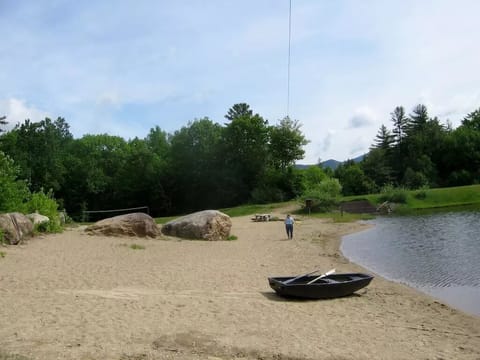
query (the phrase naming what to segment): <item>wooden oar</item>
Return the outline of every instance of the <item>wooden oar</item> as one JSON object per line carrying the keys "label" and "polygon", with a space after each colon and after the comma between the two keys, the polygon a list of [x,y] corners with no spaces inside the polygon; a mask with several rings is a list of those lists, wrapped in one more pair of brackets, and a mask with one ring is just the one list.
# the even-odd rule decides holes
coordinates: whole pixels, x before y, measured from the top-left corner
{"label": "wooden oar", "polygon": [[327,276],[332,274],[335,273],[335,269],[332,269],[327,272],[308,282],[307,284],[311,284],[320,279]]}
{"label": "wooden oar", "polygon": [[312,272],[300,275],[295,277],[291,279],[289,279],[283,282],[285,284],[287,284],[296,280],[313,274],[318,272],[320,270],[318,269]]}

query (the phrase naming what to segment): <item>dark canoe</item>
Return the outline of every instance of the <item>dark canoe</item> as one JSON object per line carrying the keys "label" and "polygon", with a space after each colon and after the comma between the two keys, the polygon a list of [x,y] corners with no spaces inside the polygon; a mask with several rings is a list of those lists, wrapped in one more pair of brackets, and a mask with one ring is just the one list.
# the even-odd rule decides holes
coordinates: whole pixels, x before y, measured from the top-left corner
{"label": "dark canoe", "polygon": [[295,277],[268,277],[270,287],[279,295],[286,297],[290,297],[314,299],[326,299],[347,296],[367,286],[374,277],[370,275],[361,273],[344,273],[342,274],[334,274],[326,276],[311,284],[307,284],[318,276],[307,276],[299,278],[291,282],[286,282]]}

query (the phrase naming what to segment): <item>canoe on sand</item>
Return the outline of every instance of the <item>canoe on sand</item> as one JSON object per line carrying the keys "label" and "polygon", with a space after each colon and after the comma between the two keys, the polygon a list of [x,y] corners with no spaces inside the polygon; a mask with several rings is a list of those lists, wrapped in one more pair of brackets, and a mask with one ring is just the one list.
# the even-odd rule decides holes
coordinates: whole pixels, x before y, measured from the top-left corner
{"label": "canoe on sand", "polygon": [[310,275],[298,277],[268,277],[270,287],[279,295],[286,297],[304,298],[313,299],[324,299],[341,297],[350,295],[355,292],[367,286],[373,278],[372,275],[361,273],[341,273],[337,274],[328,274],[319,277]]}

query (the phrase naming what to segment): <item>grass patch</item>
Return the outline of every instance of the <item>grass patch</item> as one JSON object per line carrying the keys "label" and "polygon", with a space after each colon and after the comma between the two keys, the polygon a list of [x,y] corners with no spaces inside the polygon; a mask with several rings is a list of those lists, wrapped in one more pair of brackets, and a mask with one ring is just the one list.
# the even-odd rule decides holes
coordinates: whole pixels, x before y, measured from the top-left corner
{"label": "grass patch", "polygon": [[184,215],[180,215],[178,216],[160,217],[154,219],[157,225],[158,224],[164,224],[168,222],[178,218]]}
{"label": "grass patch", "polygon": [[[294,201],[290,201],[286,202],[266,204],[248,204],[235,207],[219,209],[217,210],[231,217],[235,217],[244,216],[255,214],[264,214],[270,213],[275,209],[287,206],[294,205],[299,205]],[[157,224],[164,224],[170,221],[179,218],[185,215],[179,215],[178,216],[160,217],[154,219]]]}
{"label": "grass patch", "polygon": [[266,214],[270,213],[276,209],[283,207],[298,204],[294,201],[289,201],[287,202],[276,203],[266,204],[249,204],[231,208],[226,208],[219,210],[231,217],[243,216],[255,214]]}
{"label": "grass patch", "polygon": [[425,195],[420,196],[416,196],[417,191],[411,191],[407,199],[407,204],[410,208],[417,209],[447,207],[466,205],[479,204],[480,206],[480,185],[472,185],[470,186],[454,187],[446,188],[442,188],[423,190]]}
{"label": "grass patch", "polygon": [[130,249],[137,250],[144,250],[145,248],[145,246],[137,244],[133,243],[135,244],[130,244],[130,245],[125,243],[121,243],[123,244],[120,244],[120,246],[129,247]]}
{"label": "grass patch", "polygon": [[[472,185],[468,186],[430,189],[424,188],[416,190],[401,190],[401,195],[406,197],[405,202],[394,209],[394,213],[399,215],[410,214],[416,214],[420,212],[430,211],[473,210],[480,210],[480,185]],[[292,212],[293,214],[312,217],[333,219],[334,222],[349,222],[373,219],[376,215],[366,214],[353,214],[344,212],[343,215],[338,211],[332,211],[323,213],[313,212],[306,216],[306,210],[303,205],[294,200],[286,202],[267,204],[250,204],[228,208],[218,210],[232,217],[270,213],[279,208],[290,206],[294,206],[299,209]],[[377,206],[384,202],[382,197],[386,194],[371,194],[352,196],[346,196],[341,198],[341,202],[364,200],[369,201],[372,205]],[[163,224],[181,216],[157,218],[155,220],[157,224]],[[271,221],[284,219],[271,218]]]}
{"label": "grass patch", "polygon": [[134,244],[130,245],[130,248],[134,250],[144,250],[145,248],[145,246],[137,244]]}
{"label": "grass patch", "polygon": [[4,258],[6,255],[6,253],[2,251],[0,251],[0,258]]}
{"label": "grass patch", "polygon": [[375,216],[371,214],[360,214],[343,212],[343,216],[341,212],[335,211],[336,212],[316,213],[312,213],[308,216],[315,218],[331,219],[337,223],[344,223],[353,222],[361,220],[370,220],[375,218]]}
{"label": "grass patch", "polygon": [[[405,204],[398,207],[394,212],[402,214],[415,212],[415,210],[434,209],[442,209],[460,207],[474,209],[480,209],[480,185],[471,185],[467,186],[445,188],[410,190],[406,191],[406,199]],[[341,201],[367,200],[374,205],[379,205],[382,201],[382,194],[371,194],[365,195],[343,197]]]}
{"label": "grass patch", "polygon": [[231,235],[227,237],[227,240],[231,241],[232,240],[237,240],[238,238],[238,237],[234,235]]}

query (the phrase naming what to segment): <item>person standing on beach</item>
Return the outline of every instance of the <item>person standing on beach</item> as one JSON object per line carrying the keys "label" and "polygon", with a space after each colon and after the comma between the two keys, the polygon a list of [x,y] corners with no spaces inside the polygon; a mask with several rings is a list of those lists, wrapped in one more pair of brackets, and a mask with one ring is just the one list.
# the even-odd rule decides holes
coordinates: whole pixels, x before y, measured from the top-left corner
{"label": "person standing on beach", "polygon": [[287,234],[287,238],[292,239],[293,237],[293,226],[295,222],[293,218],[290,214],[288,214],[285,220],[285,225]]}

